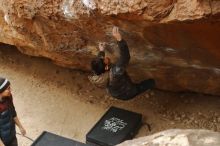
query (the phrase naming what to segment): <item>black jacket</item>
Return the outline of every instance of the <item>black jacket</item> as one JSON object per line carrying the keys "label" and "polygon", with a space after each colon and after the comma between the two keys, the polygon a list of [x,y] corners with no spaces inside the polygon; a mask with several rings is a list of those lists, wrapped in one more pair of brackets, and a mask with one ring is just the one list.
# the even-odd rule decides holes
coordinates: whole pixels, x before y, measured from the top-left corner
{"label": "black jacket", "polygon": [[[119,49],[120,54],[118,59],[115,64],[112,64],[109,74],[109,80],[107,84],[107,88],[110,94],[114,97],[119,99],[126,100],[132,97],[137,91],[136,87],[132,82],[126,71],[126,68],[128,64],[130,59],[130,55],[129,50],[127,44],[125,40],[122,40],[118,42],[118,46],[120,50]],[[104,57],[104,52],[99,52],[98,57]]]}
{"label": "black jacket", "polygon": [[18,116],[17,115],[17,114],[14,107],[12,100],[12,97],[7,97],[6,99],[0,102],[0,104],[5,105],[6,105],[7,108],[2,111],[0,111],[0,137],[4,144],[7,145],[12,142],[12,141],[15,137],[16,136],[15,127],[14,117]]}

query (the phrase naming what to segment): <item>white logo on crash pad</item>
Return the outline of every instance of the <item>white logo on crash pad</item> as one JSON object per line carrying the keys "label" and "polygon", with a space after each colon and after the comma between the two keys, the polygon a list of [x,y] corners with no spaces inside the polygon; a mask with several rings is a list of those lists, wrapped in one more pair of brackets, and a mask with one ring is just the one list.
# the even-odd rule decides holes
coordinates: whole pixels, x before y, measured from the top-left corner
{"label": "white logo on crash pad", "polygon": [[122,120],[118,118],[114,117],[111,118],[107,120],[105,120],[104,125],[102,128],[102,129],[112,132],[116,133],[117,132],[120,130],[124,129],[127,124],[128,123],[126,123]]}

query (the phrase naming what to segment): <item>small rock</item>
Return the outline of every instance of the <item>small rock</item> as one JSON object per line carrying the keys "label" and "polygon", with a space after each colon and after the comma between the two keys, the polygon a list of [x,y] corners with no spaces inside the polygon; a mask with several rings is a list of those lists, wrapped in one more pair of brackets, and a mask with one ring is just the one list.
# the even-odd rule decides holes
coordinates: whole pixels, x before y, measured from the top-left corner
{"label": "small rock", "polygon": [[173,125],[176,123],[174,122],[169,123],[172,125]]}
{"label": "small rock", "polygon": [[190,120],[194,120],[195,118],[194,117],[190,117]]}
{"label": "small rock", "polygon": [[175,117],[176,122],[177,121],[180,121],[182,119],[179,117]]}
{"label": "small rock", "polygon": [[199,114],[197,115],[202,116],[202,113],[200,112],[197,113]]}
{"label": "small rock", "polygon": [[184,118],[187,116],[184,114],[182,114],[181,117]]}
{"label": "small rock", "polygon": [[145,98],[148,98],[146,99],[150,98],[150,95],[149,94],[145,94]]}
{"label": "small rock", "polygon": [[149,92],[150,95],[153,96],[155,95],[153,91]]}
{"label": "small rock", "polygon": [[217,120],[215,119],[213,119],[213,123],[217,123]]}

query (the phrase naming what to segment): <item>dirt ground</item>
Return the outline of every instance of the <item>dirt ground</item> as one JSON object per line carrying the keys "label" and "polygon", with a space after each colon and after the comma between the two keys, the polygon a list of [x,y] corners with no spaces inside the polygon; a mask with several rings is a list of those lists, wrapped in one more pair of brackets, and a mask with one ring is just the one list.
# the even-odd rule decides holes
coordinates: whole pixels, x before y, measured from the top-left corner
{"label": "dirt ground", "polygon": [[[104,89],[100,89],[95,87],[88,81],[87,77],[88,73],[83,72],[60,67],[55,65],[49,60],[42,58],[31,57],[22,54],[12,47],[1,45],[0,48],[0,75],[8,78],[12,84],[12,90],[15,106],[20,119],[27,131],[27,135],[33,139],[35,139],[44,131],[48,131],[54,133],[83,142],[85,142],[85,135],[100,118],[110,106],[115,106],[143,114],[143,123],[144,123],[136,137],[140,137],[164,130],[174,128],[197,128],[208,129],[220,132],[220,97],[199,94],[191,93],[175,93],[156,90],[149,92],[147,92],[129,101],[122,101],[114,99],[108,95]],[[26,138],[17,135],[19,143],[19,146],[29,146],[32,142]],[[147,122],[150,126],[150,131],[146,124]]]}

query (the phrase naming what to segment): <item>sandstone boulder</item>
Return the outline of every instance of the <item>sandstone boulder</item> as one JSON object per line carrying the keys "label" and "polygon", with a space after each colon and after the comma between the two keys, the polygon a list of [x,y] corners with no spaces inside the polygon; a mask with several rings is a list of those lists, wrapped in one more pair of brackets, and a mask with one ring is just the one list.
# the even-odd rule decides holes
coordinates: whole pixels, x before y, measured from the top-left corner
{"label": "sandstone boulder", "polygon": [[207,130],[194,130],[192,129],[188,130],[174,129],[170,129],[172,130],[168,130],[157,133],[153,135],[140,138],[133,140],[127,141],[116,146],[219,146],[220,144],[220,133]]}
{"label": "sandstone boulder", "polygon": [[8,44],[14,45],[22,52],[29,55],[46,57],[51,59],[57,64],[66,67],[80,69],[90,71],[89,63],[97,52],[97,46],[98,42],[107,42],[108,46],[108,54],[114,61],[117,56],[117,46],[111,35],[111,30],[114,25],[118,25],[121,29],[124,39],[127,40],[132,56],[129,68],[129,72],[134,80],[137,81],[146,78],[155,78],[159,89],[175,91],[189,91],[198,92],[215,95],[220,95],[220,49],[219,35],[220,33],[220,0],[160,0],[159,2],[154,0],[124,0],[120,1],[116,0],[18,0],[0,0],[0,42]]}

